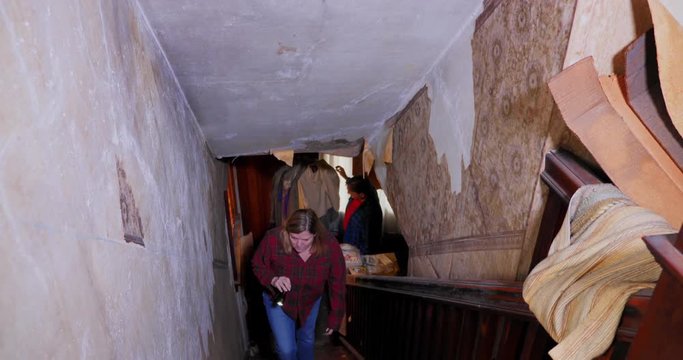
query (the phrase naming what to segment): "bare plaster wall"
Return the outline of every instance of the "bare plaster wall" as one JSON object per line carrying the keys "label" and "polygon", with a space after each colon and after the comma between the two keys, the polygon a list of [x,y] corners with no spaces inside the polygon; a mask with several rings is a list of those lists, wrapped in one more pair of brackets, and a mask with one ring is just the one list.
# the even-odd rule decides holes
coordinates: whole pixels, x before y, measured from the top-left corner
{"label": "bare plaster wall", "polygon": [[213,259],[227,261],[223,196],[225,168],[213,158],[167,62],[135,0],[100,1],[86,0],[7,0],[0,3],[0,213],[0,358],[91,358],[102,359],[240,357],[243,353],[235,296],[229,269],[213,269]]}

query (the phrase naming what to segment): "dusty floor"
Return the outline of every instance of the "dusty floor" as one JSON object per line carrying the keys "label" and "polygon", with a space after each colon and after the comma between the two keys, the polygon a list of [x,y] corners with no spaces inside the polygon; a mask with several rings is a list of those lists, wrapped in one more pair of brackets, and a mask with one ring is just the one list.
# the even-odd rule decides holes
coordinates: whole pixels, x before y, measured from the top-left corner
{"label": "dusty floor", "polygon": [[[317,338],[315,346],[315,360],[330,360],[347,359],[352,360],[356,358],[341,344],[336,345],[328,338]],[[248,359],[254,360],[273,360],[277,359],[277,356],[273,354],[256,354]]]}

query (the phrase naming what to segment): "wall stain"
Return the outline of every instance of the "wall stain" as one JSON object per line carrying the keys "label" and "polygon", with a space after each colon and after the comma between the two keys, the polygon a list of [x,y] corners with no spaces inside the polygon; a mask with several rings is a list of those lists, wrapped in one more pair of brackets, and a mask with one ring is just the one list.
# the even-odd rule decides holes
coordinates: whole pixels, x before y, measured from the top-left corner
{"label": "wall stain", "polygon": [[295,53],[297,52],[297,48],[295,47],[288,46],[281,44],[283,43],[278,43],[279,47],[277,51],[278,56],[279,55],[282,55],[289,52]]}
{"label": "wall stain", "polygon": [[144,247],[145,245],[143,240],[144,236],[143,232],[143,228],[140,215],[134,197],[131,185],[127,181],[126,173],[120,160],[117,158],[117,169],[120,197],[120,205],[122,221],[124,232],[124,240],[128,243],[134,243]]}

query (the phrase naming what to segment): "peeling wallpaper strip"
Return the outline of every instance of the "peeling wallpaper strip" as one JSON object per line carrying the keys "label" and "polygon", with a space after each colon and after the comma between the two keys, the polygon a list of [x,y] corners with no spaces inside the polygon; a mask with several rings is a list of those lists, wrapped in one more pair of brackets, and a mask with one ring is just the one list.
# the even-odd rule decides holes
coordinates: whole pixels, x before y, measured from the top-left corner
{"label": "peeling wallpaper strip", "polygon": [[[531,206],[542,163],[544,146],[554,102],[545,83],[562,68],[575,5],[575,0],[533,1],[514,1],[502,2],[473,36],[472,45],[473,80],[475,117],[471,164],[462,173],[462,191],[456,195],[451,191],[450,164],[439,163],[440,156],[428,131],[433,104],[426,92],[419,92],[399,117],[394,128],[394,162],[387,167],[386,191],[411,250],[455,238],[486,239],[493,234],[526,232],[531,209],[540,214],[541,209]],[[457,278],[464,276],[492,276],[515,278],[522,241],[516,241],[517,250],[479,251],[457,255],[463,263],[438,273]],[[487,265],[473,272],[465,268],[478,260]],[[416,268],[409,271],[416,276],[430,276],[431,271]],[[501,264],[491,262],[497,255],[502,253]],[[458,251],[456,245],[447,251]],[[449,134],[457,142],[457,135]]]}

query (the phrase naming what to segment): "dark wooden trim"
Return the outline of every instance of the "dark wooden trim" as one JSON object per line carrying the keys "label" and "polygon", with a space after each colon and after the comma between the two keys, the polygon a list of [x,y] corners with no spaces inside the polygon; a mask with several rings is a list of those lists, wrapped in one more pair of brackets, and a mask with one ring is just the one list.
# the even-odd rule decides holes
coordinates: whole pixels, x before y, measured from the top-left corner
{"label": "dark wooden trim", "polygon": [[399,294],[409,295],[423,299],[428,299],[480,310],[485,309],[491,311],[533,319],[534,315],[529,310],[521,295],[523,283],[511,281],[458,281],[405,277],[365,276],[354,276],[347,279],[347,286],[367,288]]}
{"label": "dark wooden trim", "polygon": [[[270,223],[271,211],[271,193],[273,185],[273,175],[284,163],[280,161],[270,154],[265,156],[252,156],[235,158],[233,171],[236,171],[237,184],[241,216],[243,234],[253,233],[254,245],[257,245],[271,225]],[[309,156],[306,154],[296,154],[296,158]]]}
{"label": "dark wooden trim", "polygon": [[[477,280],[452,280],[410,277],[374,276],[360,276],[347,276],[347,286],[367,288],[442,301],[442,302],[467,306],[473,306],[479,309],[485,309],[528,318],[535,318],[522,298],[522,292],[523,282],[515,281]],[[629,299],[625,313],[626,321],[619,328],[625,338],[632,337],[637,329],[633,321],[638,319],[646,308],[651,294],[651,290],[642,290],[634,295]]]}
{"label": "dark wooden trim", "polygon": [[546,183],[551,190],[559,195],[564,200],[568,203],[572,195],[582,186],[590,184],[599,184],[605,182],[606,176],[598,175],[598,170],[592,170],[575,156],[568,152],[563,150],[556,150],[548,153],[545,158],[545,168],[541,175],[542,180]]}
{"label": "dark wooden trim", "polygon": [[533,252],[529,270],[534,268],[538,263],[547,257],[550,247],[555,236],[558,232],[563,222],[566,212],[568,202],[556,193],[550,192],[547,198],[535,246]]}
{"label": "dark wooden trim", "polygon": [[[522,359],[536,359],[547,358],[547,353],[555,344],[528,308],[522,297],[523,282],[509,281],[469,281],[417,278],[402,278],[378,276],[348,276],[347,281],[347,313],[349,321],[346,338],[350,346],[363,356],[370,358],[395,358],[399,359],[426,358],[434,359],[449,358],[492,358],[493,354],[499,354],[495,358]],[[623,358],[636,333],[643,315],[647,309],[650,291],[646,289],[629,298],[616,334],[615,342],[605,358]]]}
{"label": "dark wooden trim", "polygon": [[549,188],[549,192],[542,217],[540,226],[530,265],[531,270],[541,261],[546,258],[553,240],[560,228],[565,216],[569,201],[575,192],[582,186],[590,184],[599,184],[607,180],[606,176],[597,170],[592,170],[580,160],[569,152],[560,149],[548,153],[545,158],[545,167],[541,175],[542,180]]}
{"label": "dark wooden trim", "polygon": [[[232,266],[233,280],[236,291],[241,282],[241,281],[236,264],[235,254],[236,250],[235,238],[238,236],[234,230],[235,218],[235,214],[234,210],[235,206],[234,193],[234,187],[231,181],[232,180],[230,166],[227,171],[228,177],[228,184],[227,188],[224,192],[224,197],[226,218],[226,222],[228,230],[228,250],[230,259]],[[214,268],[216,268],[217,262],[225,264],[226,262],[220,259],[214,259]]]}
{"label": "dark wooden trim", "polygon": [[617,341],[631,343],[634,339],[642,322],[642,320],[649,307],[650,302],[652,295],[652,290],[646,289],[647,290],[642,290],[630,297],[626,305],[615,337]]}
{"label": "dark wooden trim", "polygon": [[654,30],[651,29],[628,45],[625,51],[625,73],[624,84],[627,99],[629,104],[645,126],[677,166],[683,171],[683,139],[675,127],[667,109],[660,85]]}
{"label": "dark wooden trim", "polygon": [[683,255],[680,249],[677,249],[675,244],[678,237],[681,237],[680,243],[683,243],[683,232],[679,235],[675,234],[647,236],[643,238],[648,248],[662,268],[676,279],[679,283],[683,284]]}
{"label": "dark wooden trim", "polygon": [[[354,276],[347,279],[347,313],[352,320],[348,325],[347,339],[355,349],[368,358],[414,358],[419,354],[421,358],[505,358],[536,359],[547,358],[547,353],[555,344],[530,311],[522,296],[523,283],[514,281],[454,280],[402,277]],[[560,150],[547,154],[543,180],[550,188],[532,264],[536,264],[547,256],[548,249],[563,220],[570,198],[582,185],[603,183],[609,179],[598,171],[592,171],[570,154]],[[651,301],[652,291],[644,290],[630,297],[625,307],[612,346],[598,359],[624,359],[631,344],[641,336],[641,324],[649,313],[662,313]],[[683,261],[683,254],[659,256],[674,265],[667,267],[678,271]],[[673,245],[655,241],[657,247],[670,246],[664,253],[669,254]],[[387,342],[399,344],[393,347],[385,346]],[[449,334],[449,340],[444,340],[443,332]],[[669,334],[683,334],[682,330]],[[416,352],[418,348],[430,350]],[[670,335],[669,342],[675,342]]]}
{"label": "dark wooden trim", "polygon": [[680,304],[683,297],[683,278],[682,274],[683,256],[681,252],[683,248],[683,227],[678,234],[649,236],[642,238],[663,270],[655,288],[648,308],[629,352],[629,359],[680,359],[683,352],[683,344],[680,340],[683,332],[683,311]]}

